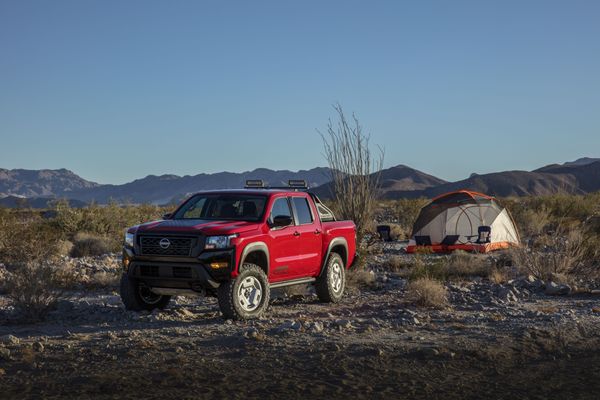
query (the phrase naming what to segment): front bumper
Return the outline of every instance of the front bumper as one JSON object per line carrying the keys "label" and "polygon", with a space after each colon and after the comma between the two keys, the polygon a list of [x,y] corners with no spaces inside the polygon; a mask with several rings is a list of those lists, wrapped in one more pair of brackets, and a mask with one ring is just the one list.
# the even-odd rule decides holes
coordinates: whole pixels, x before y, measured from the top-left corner
{"label": "front bumper", "polygon": [[222,282],[230,279],[235,263],[235,249],[212,251],[204,251],[196,258],[167,257],[163,256],[136,256],[130,248],[124,247],[123,252],[123,266],[126,274],[150,287],[181,289],[188,289],[199,292],[218,288]]}

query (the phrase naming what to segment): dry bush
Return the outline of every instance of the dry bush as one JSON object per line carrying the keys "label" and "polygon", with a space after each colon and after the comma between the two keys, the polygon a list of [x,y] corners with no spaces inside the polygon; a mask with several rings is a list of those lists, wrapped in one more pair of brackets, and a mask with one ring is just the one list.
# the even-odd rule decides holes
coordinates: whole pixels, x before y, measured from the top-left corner
{"label": "dry bush", "polygon": [[116,270],[112,272],[99,272],[95,273],[90,277],[89,281],[85,283],[86,287],[95,289],[102,288],[118,288],[121,276],[120,271]]}
{"label": "dry bush", "polygon": [[349,288],[363,288],[372,289],[377,287],[375,274],[373,271],[362,268],[353,268],[347,271],[346,280],[346,286]]}
{"label": "dry bush", "polygon": [[488,275],[489,269],[485,256],[478,254],[473,254],[462,251],[455,251],[449,256],[448,265],[448,275],[451,277],[472,277],[476,276],[483,277]]}
{"label": "dry bush", "polygon": [[411,232],[411,228],[408,227],[403,225],[397,224],[390,224],[390,236],[392,240],[408,240],[410,237]]}
{"label": "dry bush", "polygon": [[351,121],[347,119],[341,106],[338,104],[334,106],[338,119],[335,123],[330,120],[327,127],[327,135],[321,134],[324,148],[324,154],[332,173],[333,197],[336,211],[340,218],[353,220],[357,227],[357,242],[360,246],[369,224],[373,219],[373,213],[377,194],[379,187],[379,176],[383,166],[383,149],[374,157],[369,144],[369,136],[364,134],[358,119],[353,114]]}
{"label": "dry bush", "polygon": [[65,294],[65,290],[71,286],[74,278],[71,270],[54,266],[61,246],[61,235],[46,221],[14,213],[11,217],[11,234],[4,236],[0,245],[0,260],[7,265],[9,273],[5,277],[3,289],[24,320],[38,320],[43,318],[46,314]]}
{"label": "dry bush", "polygon": [[421,210],[430,200],[423,198],[417,199],[400,199],[396,200],[394,209],[398,224],[406,233],[405,239],[408,239],[411,235],[413,226]]}
{"label": "dry bush", "polygon": [[447,290],[444,285],[437,281],[436,280],[424,277],[425,278],[420,278],[410,282],[407,287],[406,294],[406,299],[411,303],[421,307],[436,308],[440,309],[446,307],[448,304],[448,295]]}
{"label": "dry bush", "polygon": [[414,258],[412,264],[409,264],[405,275],[411,280],[416,280],[422,278],[426,278],[443,281],[476,277],[484,277],[488,276],[490,268],[484,256],[477,254],[472,254],[459,251],[447,256],[427,260],[417,254]]}
{"label": "dry bush", "polygon": [[509,280],[505,270],[501,270],[494,267],[494,268],[491,269],[489,273],[488,278],[492,283],[499,284],[503,284],[507,282]]}
{"label": "dry bush", "polygon": [[[399,272],[408,268],[412,267],[414,264],[413,262],[408,262],[406,258],[399,256],[392,256],[389,260],[388,265],[390,270],[394,272]],[[410,261],[413,261],[417,258],[412,258],[412,260]]]}
{"label": "dry bush", "polygon": [[547,234],[534,246],[528,246],[512,249],[512,256],[520,269],[524,272],[543,280],[547,280],[551,279],[553,274],[571,274],[577,271],[581,265],[585,254],[584,239],[583,230],[574,228],[566,229],[560,225],[556,230]]}
{"label": "dry bush", "polygon": [[65,297],[65,291],[72,286],[74,280],[74,276],[70,270],[63,268],[59,268],[49,264],[33,263],[27,263],[18,266],[9,274],[4,286],[7,293],[7,297],[11,300],[16,309],[21,313],[22,318],[28,321],[35,321],[43,319],[50,310],[54,308],[57,302],[61,299]]}
{"label": "dry bush", "polygon": [[96,235],[88,233],[77,233],[73,240],[73,246],[70,252],[71,257],[100,256],[109,253],[111,250],[109,242],[106,238]]}

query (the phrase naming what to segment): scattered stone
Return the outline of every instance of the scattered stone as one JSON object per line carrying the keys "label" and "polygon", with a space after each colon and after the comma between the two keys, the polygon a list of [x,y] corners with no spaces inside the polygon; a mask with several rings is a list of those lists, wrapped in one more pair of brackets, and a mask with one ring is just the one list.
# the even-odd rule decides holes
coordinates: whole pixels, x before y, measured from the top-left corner
{"label": "scattered stone", "polygon": [[438,356],[440,353],[438,349],[430,347],[426,347],[420,350],[421,354],[422,354],[425,356],[431,357]]}
{"label": "scattered stone", "polygon": [[34,342],[32,348],[33,346],[33,350],[39,353],[44,352],[45,348],[43,344],[40,342]]}
{"label": "scattered stone", "polygon": [[9,335],[2,336],[0,339],[0,343],[7,345],[16,345],[20,344],[20,339],[12,335],[8,334]]}
{"label": "scattered stone", "polygon": [[195,317],[195,314],[190,311],[186,308],[181,308],[176,311],[178,315],[184,318],[191,318]]}
{"label": "scattered stone", "polygon": [[546,283],[545,292],[545,294],[550,295],[566,295],[570,293],[572,288],[568,285],[564,284],[558,284],[554,282],[550,281]]}
{"label": "scattered stone", "polygon": [[323,331],[324,327],[323,323],[319,321],[315,321],[311,326],[311,331],[316,333],[320,333]]}
{"label": "scattered stone", "polygon": [[0,359],[9,360],[10,360],[10,357],[11,353],[9,349],[2,347],[0,347]]}
{"label": "scattered stone", "polygon": [[347,320],[343,319],[345,320],[339,320],[335,321],[336,326],[337,326],[342,329],[349,329],[353,327],[351,321]]}
{"label": "scattered stone", "polygon": [[290,321],[286,321],[274,329],[276,333],[283,333],[291,331],[299,331],[302,327],[301,323],[298,322],[293,320],[288,320]]}

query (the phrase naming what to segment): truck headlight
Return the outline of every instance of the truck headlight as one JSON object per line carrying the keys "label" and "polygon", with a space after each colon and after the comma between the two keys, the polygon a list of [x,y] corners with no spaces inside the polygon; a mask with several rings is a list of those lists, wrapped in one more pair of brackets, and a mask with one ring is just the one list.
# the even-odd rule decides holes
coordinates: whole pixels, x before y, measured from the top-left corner
{"label": "truck headlight", "polygon": [[232,235],[222,236],[210,236],[206,238],[205,249],[222,249],[230,247],[230,240],[237,237],[237,233]]}
{"label": "truck headlight", "polygon": [[125,240],[124,242],[125,246],[132,248],[134,247],[134,236],[136,236],[132,233],[126,232],[125,235]]}

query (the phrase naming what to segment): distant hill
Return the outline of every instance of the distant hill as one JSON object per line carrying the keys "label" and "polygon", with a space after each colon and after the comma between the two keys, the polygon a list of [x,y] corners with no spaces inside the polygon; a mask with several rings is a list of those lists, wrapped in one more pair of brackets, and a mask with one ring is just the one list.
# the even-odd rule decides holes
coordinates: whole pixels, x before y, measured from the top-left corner
{"label": "distant hill", "polygon": [[0,169],[0,195],[12,195],[29,197],[71,197],[72,192],[94,188],[100,186],[99,184],[85,180],[74,173],[66,169],[51,170],[47,169],[39,170],[14,169],[10,170],[6,169]]}
{"label": "distant hill", "polygon": [[[382,170],[379,177],[380,181],[382,197],[386,198],[417,197],[426,189],[438,186],[447,183],[445,181],[404,165],[397,166]],[[333,184],[330,182],[312,190],[319,196],[325,198],[330,198],[333,191]]]}
{"label": "distant hill", "polygon": [[[240,173],[226,172],[182,176],[172,175],[150,176],[120,185],[102,185],[88,181],[65,169],[55,170],[12,170],[0,169],[0,206],[15,207],[24,203],[23,196],[31,207],[43,208],[56,198],[69,198],[75,207],[91,202],[106,203],[111,200],[119,202],[165,204],[179,201],[190,193],[203,190],[241,188],[247,179],[261,179],[273,186],[285,185],[289,179],[306,179],[313,191],[323,198],[331,198],[330,168],[320,167],[302,171],[274,170],[261,168]],[[469,178],[455,182],[448,182],[404,165],[395,166],[381,171],[381,197],[389,199],[425,197],[430,198],[446,192],[462,189],[474,190],[499,197],[541,195],[560,193],[583,194],[600,190],[600,158],[582,158],[575,161],[550,165],[531,171],[507,171],[485,174],[472,174]]]}
{"label": "distant hill", "polygon": [[[447,182],[417,170],[402,165],[381,171],[381,197],[386,199],[413,198],[423,197],[432,198],[441,194],[462,189],[466,189],[480,192],[499,197],[549,195],[559,193],[583,194],[600,190],[600,159],[585,158],[562,164],[553,164],[534,171],[507,171],[485,174],[472,174],[469,178],[454,182]],[[327,198],[331,196],[331,183],[327,183],[322,187],[314,189],[320,197]]]}
{"label": "distant hill", "polygon": [[120,185],[102,185],[87,181],[68,170],[0,170],[0,197],[7,196],[27,197],[31,199],[40,197],[47,198],[67,198],[85,202],[106,203],[111,200],[119,202],[164,204],[180,200],[188,194],[201,190],[218,189],[243,188],[247,179],[261,179],[273,186],[285,185],[289,179],[305,179],[312,188],[330,181],[330,169],[325,167],[318,167],[308,170],[301,170],[296,172],[285,170],[273,170],[261,168],[240,173],[222,172],[211,174],[200,174],[192,176],[163,175],[159,176],[151,175],[144,178]]}

